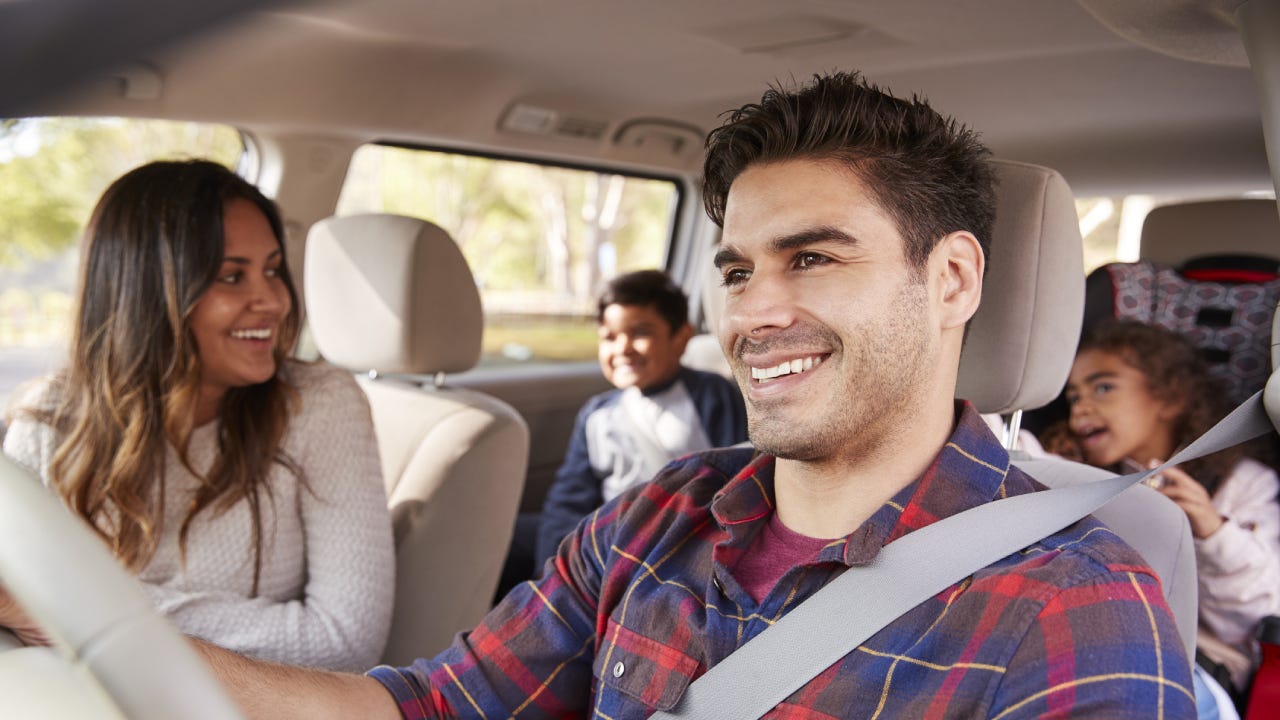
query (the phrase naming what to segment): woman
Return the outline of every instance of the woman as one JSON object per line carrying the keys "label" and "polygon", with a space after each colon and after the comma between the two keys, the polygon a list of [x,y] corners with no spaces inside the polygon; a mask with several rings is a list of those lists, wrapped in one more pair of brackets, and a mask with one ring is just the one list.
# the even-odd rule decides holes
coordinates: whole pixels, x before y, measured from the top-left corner
{"label": "woman", "polygon": [[[297,297],[285,260],[282,224],[276,208],[257,189],[222,166],[207,161],[154,162],[127,173],[106,190],[91,218],[86,237],[68,367],[28,393],[5,438],[4,452],[31,468],[95,529],[124,565],[135,572],[156,604],[183,632],[258,658],[337,669],[365,669],[379,660],[390,624],[394,568],[392,538],[368,404],[350,374],[336,368],[288,360],[300,328]],[[0,624],[22,627],[26,619],[0,601]]]}

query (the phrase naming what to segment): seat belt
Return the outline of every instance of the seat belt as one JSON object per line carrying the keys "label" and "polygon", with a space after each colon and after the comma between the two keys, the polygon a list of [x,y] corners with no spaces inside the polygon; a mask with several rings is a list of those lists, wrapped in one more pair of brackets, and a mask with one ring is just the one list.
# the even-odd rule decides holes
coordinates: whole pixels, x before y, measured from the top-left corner
{"label": "seat belt", "polygon": [[1009,497],[980,505],[916,530],[883,547],[868,565],[851,567],[694,681],[672,711],[652,714],[651,720],[716,720],[720,718],[760,718],[816,676],[840,660],[897,617],[978,570],[1080,520],[1130,486],[1175,465],[1213,453],[1273,431],[1260,391],[1158,468],[1102,480]]}

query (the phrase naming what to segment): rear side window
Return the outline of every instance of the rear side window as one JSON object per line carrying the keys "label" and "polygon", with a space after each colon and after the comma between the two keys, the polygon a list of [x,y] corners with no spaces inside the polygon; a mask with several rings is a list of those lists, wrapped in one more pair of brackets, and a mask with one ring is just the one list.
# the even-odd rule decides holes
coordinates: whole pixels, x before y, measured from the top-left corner
{"label": "rear side window", "polygon": [[134,167],[156,159],[204,157],[235,168],[246,151],[241,133],[233,127],[197,123],[111,118],[0,118],[0,409],[7,405],[9,394],[20,383],[63,364],[69,332],[82,229],[98,197],[112,180]]}
{"label": "rear side window", "polygon": [[354,155],[338,202],[337,213],[387,212],[422,218],[447,229],[467,259],[480,289],[486,320],[481,366],[497,366],[536,361],[566,361],[592,359],[596,356],[595,298],[603,282],[617,274],[638,269],[663,267],[674,226],[681,191],[676,181],[429,150],[372,144],[361,147]]}

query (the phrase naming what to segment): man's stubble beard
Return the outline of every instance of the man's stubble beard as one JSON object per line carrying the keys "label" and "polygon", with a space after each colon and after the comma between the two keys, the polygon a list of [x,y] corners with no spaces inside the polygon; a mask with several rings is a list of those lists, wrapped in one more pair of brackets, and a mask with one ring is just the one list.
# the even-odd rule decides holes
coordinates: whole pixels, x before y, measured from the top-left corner
{"label": "man's stubble beard", "polygon": [[[840,362],[841,377],[830,388],[809,388],[804,398],[787,398],[785,409],[754,408],[748,400],[748,431],[753,444],[760,451],[784,459],[806,462],[818,462],[861,455],[901,441],[893,436],[908,432],[910,416],[920,411],[918,399],[932,365],[938,358],[927,332],[928,303],[926,285],[912,282],[903,287],[895,300],[892,322],[864,324],[844,343],[826,326],[802,330],[806,335],[821,334],[839,351],[823,363]],[[795,407],[800,402],[808,407]]]}

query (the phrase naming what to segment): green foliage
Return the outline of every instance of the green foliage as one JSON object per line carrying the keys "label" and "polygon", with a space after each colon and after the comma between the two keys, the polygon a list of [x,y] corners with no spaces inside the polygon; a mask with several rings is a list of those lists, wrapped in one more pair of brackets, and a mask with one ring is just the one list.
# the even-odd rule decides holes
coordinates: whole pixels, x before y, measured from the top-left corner
{"label": "green foliage", "polygon": [[[356,151],[336,212],[392,212],[426,219],[448,230],[465,254],[491,310],[521,312],[540,308],[548,312],[588,312],[605,274],[660,265],[670,236],[675,194],[672,182],[623,177],[536,164],[369,144]],[[617,262],[601,262],[611,254]]]}
{"label": "green foliage", "polygon": [[[132,168],[152,160],[205,157],[234,168],[245,148],[241,136],[234,128],[201,124],[107,118],[27,118],[0,120],[0,349],[54,347],[65,342],[69,334],[74,280],[80,234],[98,198],[110,182]],[[7,393],[8,387],[0,387],[0,401]]]}
{"label": "green foliage", "polygon": [[31,263],[47,259],[76,246],[80,232],[100,194],[112,180],[132,168],[151,160],[191,157],[206,157],[233,167],[243,152],[243,142],[237,130],[229,127],[162,121],[86,118],[25,118],[0,121],[0,268],[20,269]]}

